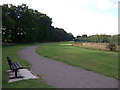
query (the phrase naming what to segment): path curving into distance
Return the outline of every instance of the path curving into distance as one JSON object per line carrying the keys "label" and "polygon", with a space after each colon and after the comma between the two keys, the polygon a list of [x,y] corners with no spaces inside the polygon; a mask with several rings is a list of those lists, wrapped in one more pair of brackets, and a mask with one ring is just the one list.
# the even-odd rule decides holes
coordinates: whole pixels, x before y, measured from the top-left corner
{"label": "path curving into distance", "polygon": [[35,49],[39,46],[44,45],[46,44],[41,44],[39,45],[31,46],[24,49],[19,52],[21,58],[28,61],[32,66],[31,68],[33,72],[34,72],[39,75],[42,75],[43,82],[44,81],[50,85],[56,88],[118,88],[118,80],[108,77],[89,71],[75,67],[64,64],[64,63],[53,60],[39,55],[35,52]]}

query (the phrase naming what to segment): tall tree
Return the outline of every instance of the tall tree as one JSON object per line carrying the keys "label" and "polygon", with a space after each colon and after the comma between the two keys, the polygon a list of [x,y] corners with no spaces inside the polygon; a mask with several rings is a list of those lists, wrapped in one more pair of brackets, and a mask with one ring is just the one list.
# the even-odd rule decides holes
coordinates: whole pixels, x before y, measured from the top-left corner
{"label": "tall tree", "polygon": [[2,15],[3,19],[3,26],[2,30],[3,38],[3,42],[6,42],[21,43],[35,42],[42,41],[63,41],[72,40],[74,38],[73,35],[67,33],[64,29],[58,28],[54,28],[52,25],[52,19],[45,14],[42,13],[37,11],[38,10],[29,9],[27,5],[25,4],[20,5],[16,6],[11,4],[4,4],[3,6],[2,4],[3,11]]}

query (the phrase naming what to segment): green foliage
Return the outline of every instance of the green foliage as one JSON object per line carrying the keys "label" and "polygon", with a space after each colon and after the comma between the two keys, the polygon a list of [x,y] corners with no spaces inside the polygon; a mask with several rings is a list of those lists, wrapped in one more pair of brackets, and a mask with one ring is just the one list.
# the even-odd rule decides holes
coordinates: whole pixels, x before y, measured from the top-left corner
{"label": "green foliage", "polygon": [[57,44],[55,44],[43,46],[38,47],[36,50],[37,53],[41,55],[45,56],[49,58],[51,58],[55,60],[63,62],[70,65],[83,68],[89,70],[99,73],[109,76],[116,78],[118,78],[118,53],[116,52],[103,51],[87,49],[78,47],[75,47],[71,45],[66,43],[67,44],[61,43]]}
{"label": "green foliage", "polygon": [[87,34],[83,34],[82,37],[85,38],[87,37]]}
{"label": "green foliage", "polygon": [[116,35],[114,35],[110,38],[110,42],[120,46],[120,34]]}
{"label": "green foliage", "polygon": [[107,46],[110,50],[111,51],[116,51],[118,45],[119,47],[120,45],[120,34],[116,35],[114,35],[110,37],[109,41],[109,45]]}
{"label": "green foliage", "polygon": [[117,48],[115,43],[109,43],[107,47],[111,50],[109,51],[116,51],[116,47]]}
{"label": "green foliage", "polygon": [[110,43],[111,46],[111,43],[113,43],[120,46],[120,34],[111,36],[112,35],[99,34],[101,35],[94,35],[88,36],[85,34],[84,34],[81,36],[78,35],[75,40],[75,41],[84,42],[97,42],[95,43],[99,42],[106,43]]}
{"label": "green foliage", "polygon": [[45,14],[38,12],[37,10],[29,9],[27,5],[26,7],[26,4],[22,4],[22,5],[15,6],[11,4],[4,4],[3,6],[2,4],[3,13],[2,11],[3,23],[2,33],[3,35],[3,42],[21,43],[35,42],[42,41],[66,41],[73,40],[73,35],[68,33],[63,30],[65,29],[58,28],[54,28],[52,25],[52,19]]}
{"label": "green foliage", "polygon": [[93,42],[97,42],[108,43],[109,42],[109,38],[112,36],[109,35],[101,34],[99,35],[95,35],[89,36],[88,41]]}
{"label": "green foliage", "polygon": [[83,42],[96,42],[109,43],[109,40],[111,36],[109,35],[102,34],[98,35],[94,35],[88,36],[85,34],[81,35],[83,36],[77,36],[78,41]]}

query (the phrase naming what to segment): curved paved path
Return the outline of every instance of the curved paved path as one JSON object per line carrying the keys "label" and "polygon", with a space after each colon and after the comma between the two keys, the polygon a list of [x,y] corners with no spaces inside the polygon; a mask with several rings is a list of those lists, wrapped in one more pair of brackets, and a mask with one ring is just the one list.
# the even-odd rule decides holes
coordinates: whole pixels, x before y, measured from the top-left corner
{"label": "curved paved path", "polygon": [[38,47],[38,45],[34,46],[28,47],[20,51],[20,54],[21,58],[25,59],[26,60],[32,65],[32,69],[36,74],[43,75],[42,79],[50,85],[56,88],[117,88],[118,86],[118,80],[102,75],[89,71],[75,67],[67,65],[61,62],[55,61],[39,55],[35,52],[36,47]]}

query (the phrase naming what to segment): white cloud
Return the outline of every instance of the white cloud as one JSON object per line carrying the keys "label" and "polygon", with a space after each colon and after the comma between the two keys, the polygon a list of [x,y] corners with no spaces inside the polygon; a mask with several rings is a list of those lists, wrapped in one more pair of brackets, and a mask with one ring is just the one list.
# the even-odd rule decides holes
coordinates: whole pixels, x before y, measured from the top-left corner
{"label": "white cloud", "polygon": [[72,33],[73,32],[74,35],[79,35],[86,34],[90,35],[95,34],[113,34],[111,35],[118,33],[118,27],[117,22],[118,24],[118,19],[115,17],[105,15],[100,13],[90,12],[84,12],[84,14],[80,14],[78,15],[72,20],[71,24],[72,25],[68,27],[68,31],[69,29]]}
{"label": "white cloud", "polygon": [[105,10],[109,9],[114,8],[116,7],[117,9],[118,4],[118,0],[94,0],[95,2],[95,6],[100,9]]}

